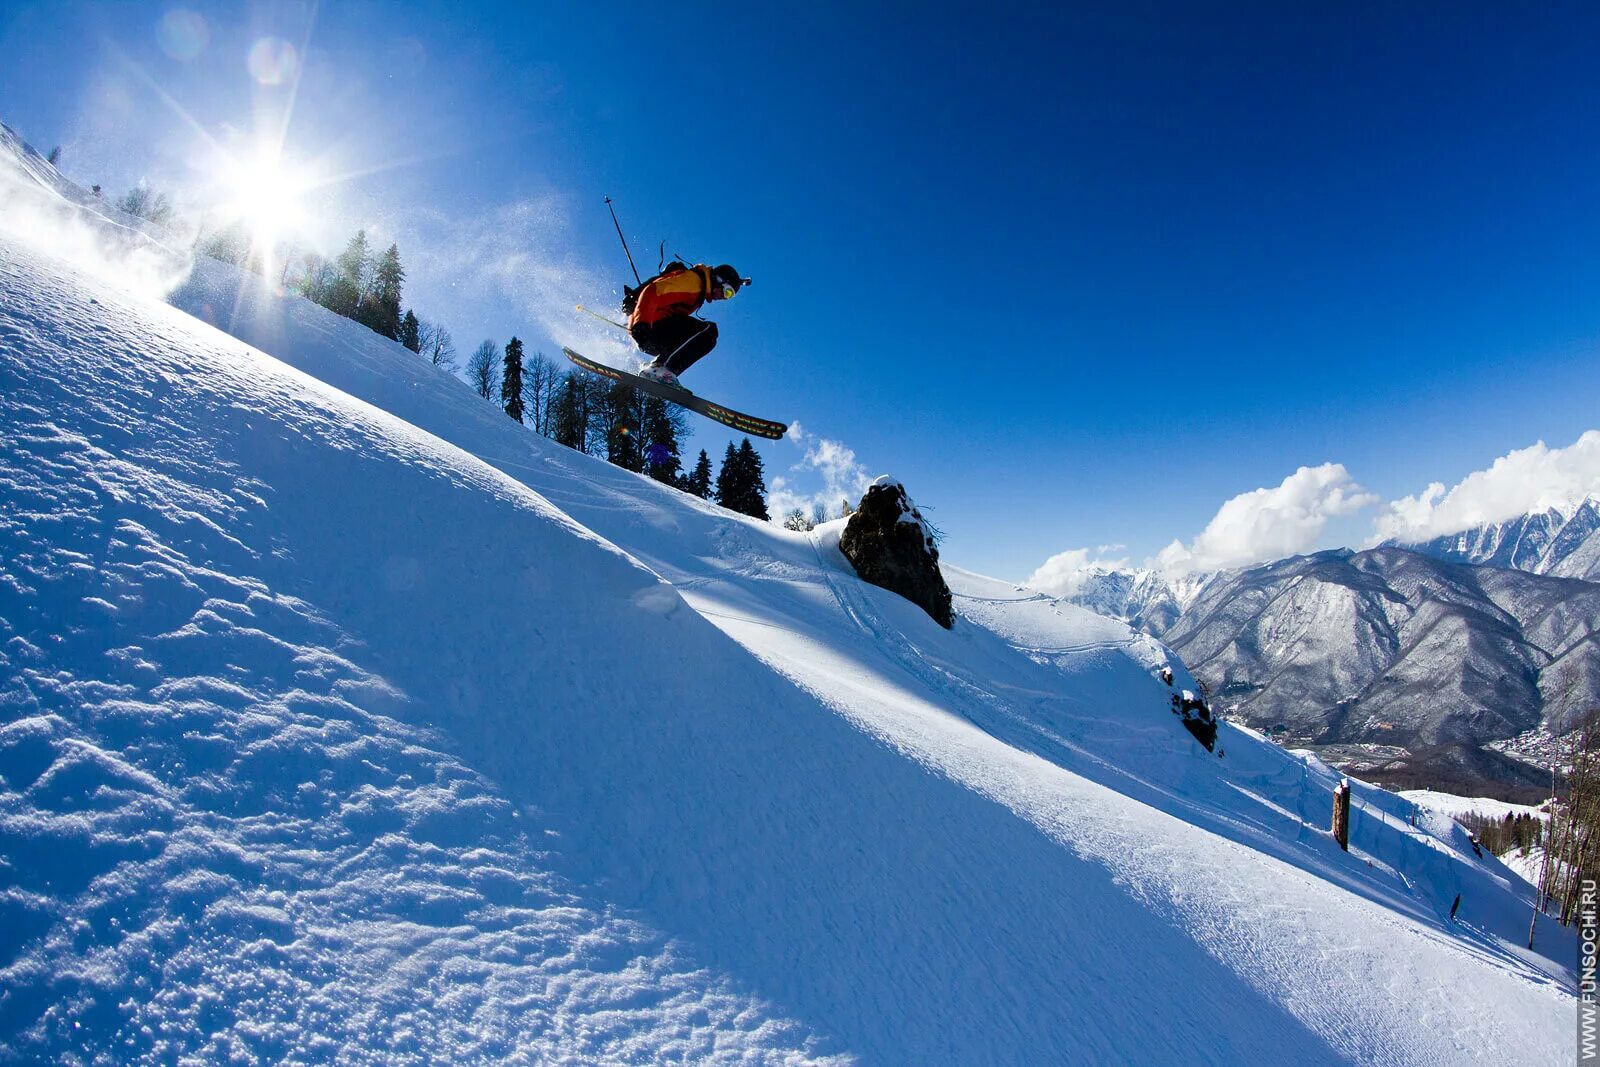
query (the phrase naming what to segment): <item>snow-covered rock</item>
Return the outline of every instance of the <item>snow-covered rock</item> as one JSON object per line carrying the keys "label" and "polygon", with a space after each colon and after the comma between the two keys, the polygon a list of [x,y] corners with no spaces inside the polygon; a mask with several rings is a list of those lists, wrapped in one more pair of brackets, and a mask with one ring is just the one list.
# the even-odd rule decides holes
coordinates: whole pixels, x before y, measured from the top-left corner
{"label": "snow-covered rock", "polygon": [[892,477],[880,476],[869,486],[845,525],[838,546],[862,580],[896,593],[922,608],[935,621],[948,630],[954,623],[950,591],[939,569],[939,553],[932,530],[902,485]]}

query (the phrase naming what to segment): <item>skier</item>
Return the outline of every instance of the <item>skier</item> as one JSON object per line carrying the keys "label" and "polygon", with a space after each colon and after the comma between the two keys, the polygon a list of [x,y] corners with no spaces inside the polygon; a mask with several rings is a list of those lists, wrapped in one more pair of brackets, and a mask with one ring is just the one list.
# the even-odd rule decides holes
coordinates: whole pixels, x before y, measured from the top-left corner
{"label": "skier", "polygon": [[641,350],[654,358],[653,362],[639,372],[641,376],[670,385],[679,386],[678,376],[711,351],[716,344],[718,335],[715,323],[692,317],[707,301],[731,299],[750,279],[742,277],[731,265],[723,264],[714,268],[698,263],[692,267],[677,265],[645,283],[638,291],[629,319],[629,332]]}

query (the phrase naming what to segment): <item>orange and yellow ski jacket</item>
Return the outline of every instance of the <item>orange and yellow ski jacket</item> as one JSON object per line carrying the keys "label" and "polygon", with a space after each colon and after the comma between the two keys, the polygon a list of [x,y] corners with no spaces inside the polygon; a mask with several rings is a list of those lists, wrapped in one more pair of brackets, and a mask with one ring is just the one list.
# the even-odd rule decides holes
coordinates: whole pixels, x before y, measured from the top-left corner
{"label": "orange and yellow ski jacket", "polygon": [[647,282],[639,292],[636,304],[629,320],[629,329],[641,324],[653,324],[672,316],[693,314],[705,303],[712,287],[711,268],[702,263],[690,268],[670,271]]}

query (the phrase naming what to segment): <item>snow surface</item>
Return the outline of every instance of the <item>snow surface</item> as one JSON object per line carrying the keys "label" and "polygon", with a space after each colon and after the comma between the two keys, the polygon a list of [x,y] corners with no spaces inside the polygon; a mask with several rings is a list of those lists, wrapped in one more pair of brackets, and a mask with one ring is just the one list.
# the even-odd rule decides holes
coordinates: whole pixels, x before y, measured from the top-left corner
{"label": "snow surface", "polygon": [[1515,850],[1500,857],[1505,866],[1517,874],[1533,886],[1537,886],[1543,872],[1545,850],[1540,846],[1532,846],[1525,853]]}
{"label": "snow surface", "polygon": [[1474,814],[1502,820],[1508,815],[1516,816],[1527,815],[1541,819],[1548,819],[1548,813],[1539,806],[1517,804],[1490,798],[1475,797],[1471,798],[1429,790],[1406,790],[1399,793],[1400,797],[1454,818]]}
{"label": "snow surface", "polygon": [[[1567,1055],[1574,1014],[1571,934],[1541,925],[1540,954],[1522,951],[1532,891],[1492,858],[1480,861],[1451,820],[1357,782],[1349,854],[1325,833],[1337,772],[1225,723],[1212,756],[1181,728],[1159,669],[1197,686],[1159,642],[1085,610],[947,565],[959,621],[948,633],[910,604],[857,580],[838,549],[838,521],[804,534],[747,519],[537,437],[391,341],[204,258],[166,304],[59,253],[35,216],[0,227],[0,1054],[11,1060],[440,1062],[1302,1063],[1550,1063]],[[19,176],[46,187],[11,141]]]}

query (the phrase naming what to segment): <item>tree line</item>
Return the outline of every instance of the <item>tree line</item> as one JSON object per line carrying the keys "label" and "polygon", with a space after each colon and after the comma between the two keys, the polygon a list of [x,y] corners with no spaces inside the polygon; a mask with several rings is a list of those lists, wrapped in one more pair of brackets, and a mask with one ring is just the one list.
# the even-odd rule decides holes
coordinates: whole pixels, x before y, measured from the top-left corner
{"label": "tree line", "polygon": [[683,469],[678,444],[686,432],[687,418],[682,408],[621,382],[573,369],[564,369],[541,353],[526,354],[521,340],[514,337],[501,349],[490,339],[480,343],[465,363],[468,381],[484,400],[497,401],[508,416],[572,450],[603,457],[615,464],[743,514],[768,520],[763,462],[747,436],[737,446],[730,440],[715,478],[709,453],[702,449],[691,469]]}
{"label": "tree line", "polygon": [[402,311],[402,289],[405,276],[397,245],[393,243],[379,255],[370,247],[364,230],[358,230],[338,256],[331,260],[311,251],[300,256],[298,275],[293,284],[302,295],[340,315],[354,320],[419,354],[434,365],[453,370],[456,364],[456,349],[450,332],[439,324],[420,319],[411,308]]}
{"label": "tree line", "polygon": [[1527,813],[1511,814],[1498,818],[1473,812],[1457,816],[1456,821],[1466,828],[1483,847],[1497,856],[1504,856],[1513,852],[1526,856],[1532,848],[1542,846],[1544,839],[1544,820]]}

